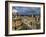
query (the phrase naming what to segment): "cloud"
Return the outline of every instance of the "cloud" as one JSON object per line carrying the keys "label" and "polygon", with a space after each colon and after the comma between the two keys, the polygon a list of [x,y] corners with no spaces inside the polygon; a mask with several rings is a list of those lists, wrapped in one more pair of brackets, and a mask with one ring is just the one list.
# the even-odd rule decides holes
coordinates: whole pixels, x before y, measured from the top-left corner
{"label": "cloud", "polygon": [[35,15],[39,15],[40,13],[40,7],[23,7],[17,6],[15,7],[14,5],[13,10],[17,10],[17,12],[21,15],[30,15],[34,14]]}

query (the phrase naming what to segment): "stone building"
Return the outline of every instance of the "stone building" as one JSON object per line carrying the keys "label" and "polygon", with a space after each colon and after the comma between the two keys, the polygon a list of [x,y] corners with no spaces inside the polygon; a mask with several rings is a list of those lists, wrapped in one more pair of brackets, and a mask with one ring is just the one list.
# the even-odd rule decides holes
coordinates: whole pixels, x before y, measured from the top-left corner
{"label": "stone building", "polygon": [[22,21],[30,27],[31,25],[32,29],[39,29],[40,27],[40,16],[35,16],[35,18],[33,14],[32,16],[23,16],[22,20],[24,20]]}
{"label": "stone building", "polygon": [[30,16],[21,16],[19,15],[18,17],[18,12],[15,17],[16,18],[13,18],[12,20],[12,24],[13,30],[15,26],[15,21],[13,20],[16,19],[17,16],[17,19],[22,19],[22,22],[33,29],[40,29],[40,16],[34,16],[33,14]]}

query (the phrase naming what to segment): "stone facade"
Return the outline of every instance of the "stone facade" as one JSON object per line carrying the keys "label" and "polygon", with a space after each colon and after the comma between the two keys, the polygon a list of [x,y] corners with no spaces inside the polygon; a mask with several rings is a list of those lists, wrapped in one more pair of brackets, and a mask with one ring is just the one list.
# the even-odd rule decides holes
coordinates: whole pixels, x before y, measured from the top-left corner
{"label": "stone facade", "polygon": [[[33,14],[32,16],[17,16],[15,17],[16,20],[16,18],[17,17],[17,19],[22,19],[22,22],[33,29],[40,29],[40,16],[35,16],[35,18]],[[15,25],[15,22],[13,18],[12,23],[13,26],[12,26],[14,30]]]}

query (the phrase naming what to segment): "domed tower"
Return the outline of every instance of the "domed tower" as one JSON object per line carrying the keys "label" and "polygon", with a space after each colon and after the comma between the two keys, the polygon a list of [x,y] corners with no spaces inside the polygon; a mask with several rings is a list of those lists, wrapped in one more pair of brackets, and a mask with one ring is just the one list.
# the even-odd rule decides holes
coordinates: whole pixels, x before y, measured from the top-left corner
{"label": "domed tower", "polygon": [[13,19],[14,20],[21,19],[20,13],[16,10],[13,10],[13,12],[15,16]]}

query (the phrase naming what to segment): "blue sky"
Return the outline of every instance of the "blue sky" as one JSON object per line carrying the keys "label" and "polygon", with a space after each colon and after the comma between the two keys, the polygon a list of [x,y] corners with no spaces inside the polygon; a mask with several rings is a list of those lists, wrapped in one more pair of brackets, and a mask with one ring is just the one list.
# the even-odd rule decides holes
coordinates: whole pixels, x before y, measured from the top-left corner
{"label": "blue sky", "polygon": [[39,15],[40,13],[40,7],[25,7],[17,6],[13,6],[13,10],[17,10],[17,12],[21,15],[30,15],[34,14],[35,15]]}

